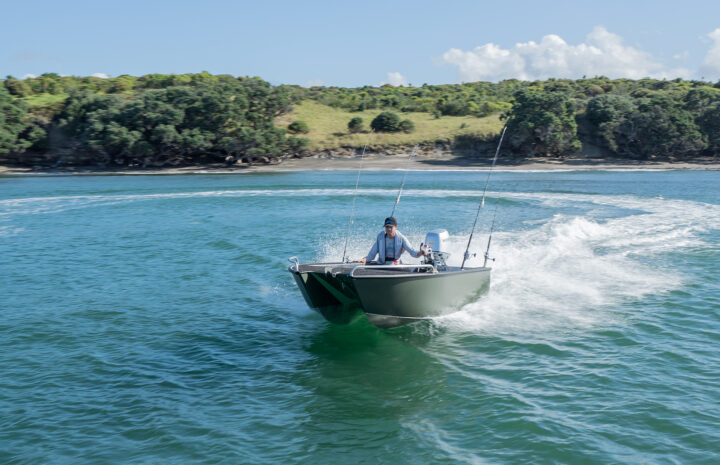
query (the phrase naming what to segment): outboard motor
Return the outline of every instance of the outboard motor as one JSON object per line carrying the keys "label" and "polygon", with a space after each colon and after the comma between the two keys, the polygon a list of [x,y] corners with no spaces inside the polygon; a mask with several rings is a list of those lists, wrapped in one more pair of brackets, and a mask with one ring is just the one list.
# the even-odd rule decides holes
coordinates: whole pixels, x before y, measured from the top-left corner
{"label": "outboard motor", "polygon": [[450,254],[444,251],[449,237],[448,231],[444,229],[439,229],[428,232],[426,235],[425,244],[427,247],[427,254],[424,263],[433,265],[437,269],[443,270],[443,269],[447,268],[446,261],[449,258]]}

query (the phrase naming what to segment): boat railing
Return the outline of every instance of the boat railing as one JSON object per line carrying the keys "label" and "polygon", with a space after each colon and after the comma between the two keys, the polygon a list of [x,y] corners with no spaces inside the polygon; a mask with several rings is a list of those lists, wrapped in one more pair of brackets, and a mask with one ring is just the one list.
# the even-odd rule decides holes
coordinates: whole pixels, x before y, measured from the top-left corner
{"label": "boat railing", "polygon": [[430,264],[409,264],[405,265],[358,265],[352,268],[349,274],[350,277],[355,277],[354,274],[357,270],[375,269],[384,270],[389,270],[402,269],[415,270],[426,269],[433,272],[436,272],[435,267]]}
{"label": "boat railing", "polygon": [[288,258],[288,261],[292,264],[290,268],[295,272],[299,272],[300,265],[298,257],[294,256]]}

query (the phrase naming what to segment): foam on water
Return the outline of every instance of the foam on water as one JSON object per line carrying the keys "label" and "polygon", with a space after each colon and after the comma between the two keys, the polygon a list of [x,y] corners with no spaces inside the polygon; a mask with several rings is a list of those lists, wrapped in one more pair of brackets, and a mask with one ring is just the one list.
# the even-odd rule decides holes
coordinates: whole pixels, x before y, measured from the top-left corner
{"label": "foam on water", "polygon": [[[14,215],[28,215],[58,213],[75,209],[123,204],[141,201],[218,197],[231,198],[256,197],[309,197],[350,196],[355,195],[354,189],[331,189],[310,188],[306,189],[249,189],[143,194],[120,194],[76,195],[19,198],[0,200],[0,219]],[[550,205],[558,205],[564,202],[591,201],[602,203],[598,197],[588,196],[576,196],[572,198],[562,195],[487,192],[489,197],[516,199],[532,199]],[[439,198],[468,197],[481,197],[481,193],[474,190],[448,190],[444,189],[426,190],[410,190],[404,192],[404,197]],[[362,189],[358,191],[358,196],[396,196],[397,189]],[[607,204],[613,204],[610,199]]]}
{"label": "foam on water", "polygon": [[[72,195],[62,196],[32,197],[0,200],[0,219],[15,215],[26,215],[60,213],[70,210],[92,207],[116,205],[142,201],[219,197],[224,198],[265,197],[309,197],[350,196],[355,194],[354,189],[332,189],[310,188],[308,189],[248,189],[189,192],[141,194]],[[360,195],[395,195],[397,191],[393,189],[364,189]]]}
{"label": "foam on water", "polygon": [[[439,326],[460,330],[498,334],[558,331],[574,331],[580,328],[595,328],[602,325],[621,324],[628,315],[617,310],[624,302],[631,303],[648,295],[662,293],[679,288],[683,283],[683,277],[672,271],[648,265],[648,258],[681,249],[704,245],[699,234],[712,229],[720,229],[720,206],[681,200],[652,199],[624,196],[529,193],[493,193],[493,196],[539,202],[547,206],[562,207],[584,204],[626,209],[630,213],[620,217],[594,218],[592,209],[584,216],[555,215],[549,218],[529,222],[530,229],[517,231],[499,231],[494,234],[491,255],[495,258],[490,293],[456,313],[434,320]],[[343,249],[344,238],[334,237],[324,243],[316,259],[320,261],[337,261]],[[459,265],[468,240],[468,235],[455,235],[450,238],[448,250],[452,255],[449,264]],[[473,248],[478,254],[468,262],[469,267],[482,265],[482,254],[487,237],[484,233],[475,235]],[[358,259],[367,253],[368,243],[350,240],[347,256]],[[474,195],[474,192],[434,191],[409,194],[430,196]],[[403,259],[407,263],[414,263],[417,259]]]}
{"label": "foam on water", "polygon": [[[552,328],[571,331],[579,327],[594,327],[605,324],[615,324],[626,316],[609,310],[647,295],[666,292],[682,286],[683,277],[671,271],[645,265],[647,257],[703,244],[697,233],[720,228],[720,206],[684,201],[666,201],[662,199],[640,199],[629,196],[604,196],[515,194],[558,202],[590,202],[640,210],[645,212],[602,221],[586,217],[557,215],[538,227],[527,231],[497,233],[493,239],[493,255],[497,257],[490,292],[483,298],[455,314],[436,320],[439,324],[466,330],[505,332],[545,331]],[[451,253],[462,254],[465,237],[455,243]]]}
{"label": "foam on water", "polygon": [[[10,215],[58,213],[74,209],[122,204],[141,201],[218,197],[231,198],[256,197],[315,197],[338,196],[351,196],[356,195],[354,189],[338,189],[309,188],[305,189],[247,189],[145,194],[118,194],[74,195],[18,198],[0,200],[0,218]],[[446,190],[405,190],[404,196],[432,198],[461,197],[478,197],[483,195],[477,191],[459,190]],[[396,196],[397,189],[362,189],[358,191],[358,196]],[[488,196],[514,198],[527,198],[522,194],[492,193]]]}
{"label": "foam on water", "polygon": [[[600,224],[585,218],[558,215],[542,226],[528,231],[499,233],[494,236],[493,256],[498,257],[493,270],[491,288],[488,294],[457,313],[437,319],[438,324],[458,329],[496,333],[545,332],[550,330],[573,331],[579,328],[616,323],[623,316],[609,313],[611,308],[624,300],[638,299],[645,295],[673,289],[681,283],[681,278],[669,273],[651,268],[621,252],[603,251],[599,249],[612,226]],[[455,254],[462,256],[463,241],[459,240],[455,245]],[[471,260],[470,265],[478,265]]]}

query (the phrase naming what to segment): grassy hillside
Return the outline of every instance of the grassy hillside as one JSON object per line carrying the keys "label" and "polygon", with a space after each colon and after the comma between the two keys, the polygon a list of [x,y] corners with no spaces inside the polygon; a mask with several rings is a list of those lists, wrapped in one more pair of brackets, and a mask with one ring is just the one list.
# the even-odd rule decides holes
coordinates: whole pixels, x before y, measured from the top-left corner
{"label": "grassy hillside", "polygon": [[[361,147],[367,142],[371,121],[384,109],[377,109],[354,112],[321,104],[313,100],[305,100],[294,106],[293,112],[275,118],[276,126],[286,128],[294,120],[302,120],[308,124],[310,132],[299,136],[310,139],[309,150],[321,150],[342,147]],[[444,116],[437,118],[428,113],[412,112],[397,112],[401,119],[411,119],[417,128],[411,133],[374,133],[370,142],[374,145],[411,145],[417,143],[451,139],[460,134],[498,134],[503,124],[499,119],[499,113],[481,118],[470,116]],[[41,107],[63,102],[69,95],[65,93],[56,95],[44,93],[22,98],[31,107]],[[353,117],[361,117],[366,131],[353,134],[348,131],[347,124]]]}
{"label": "grassy hillside", "polygon": [[[310,140],[310,150],[318,150],[349,146],[361,147],[367,142],[370,123],[382,110],[378,109],[359,112],[352,112],[320,104],[311,100],[305,100],[295,106],[293,111],[276,119],[276,126],[285,128],[294,120],[303,120],[309,125],[310,133],[300,135]],[[416,129],[413,133],[374,133],[370,142],[374,145],[410,145],[421,142],[452,138],[457,135],[472,133],[490,134],[499,133],[503,124],[497,114],[482,118],[470,116],[444,116],[437,118],[428,113],[398,113],[402,119],[410,119],[415,123]],[[346,125],[353,117],[361,117],[368,132],[356,134],[350,134]]]}
{"label": "grassy hillside", "polygon": [[57,103],[62,102],[68,98],[68,94],[66,93],[56,94],[56,95],[45,93],[37,94],[22,98],[30,107],[41,106],[53,104]]}

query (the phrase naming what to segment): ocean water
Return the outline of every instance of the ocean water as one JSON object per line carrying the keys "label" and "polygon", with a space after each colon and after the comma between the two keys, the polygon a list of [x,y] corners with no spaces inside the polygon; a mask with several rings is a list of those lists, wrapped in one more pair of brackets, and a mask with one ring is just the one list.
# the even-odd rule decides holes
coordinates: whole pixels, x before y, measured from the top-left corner
{"label": "ocean water", "polygon": [[[490,292],[452,315],[391,330],[378,330],[363,320],[348,326],[333,326],[308,308],[286,269],[289,255],[306,262],[342,258],[357,172],[327,171],[229,175],[0,177],[0,464],[273,464],[277,463],[468,464],[718,464],[720,453],[720,171],[494,172],[471,250],[482,256],[494,210],[498,215],[490,253],[495,259]],[[442,227],[450,231],[451,264],[461,261],[487,172],[409,172],[396,216],[402,232],[418,245],[428,230]],[[352,259],[365,255],[394,203],[402,172],[362,172],[347,251]]]}

